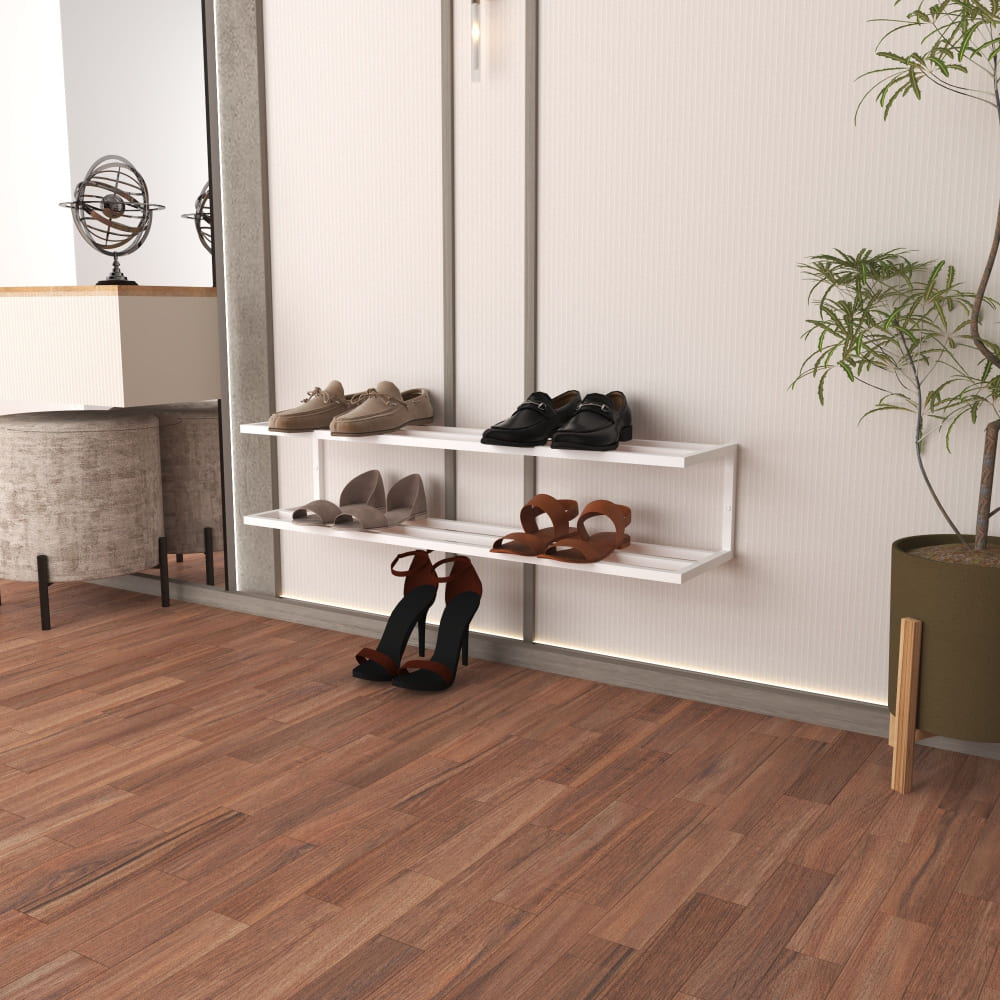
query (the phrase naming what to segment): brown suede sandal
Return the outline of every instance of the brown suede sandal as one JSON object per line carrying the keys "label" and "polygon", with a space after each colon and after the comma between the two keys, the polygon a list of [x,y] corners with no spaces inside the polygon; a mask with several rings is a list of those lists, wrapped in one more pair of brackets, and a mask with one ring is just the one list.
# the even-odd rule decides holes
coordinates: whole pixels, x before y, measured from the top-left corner
{"label": "brown suede sandal", "polygon": [[[571,499],[556,499],[546,493],[535,496],[522,507],[520,519],[524,531],[510,533],[495,541],[491,551],[533,556],[542,554],[550,544],[570,534],[569,520],[578,514],[578,503]],[[538,528],[537,519],[542,513],[550,519],[552,527]]]}
{"label": "brown suede sandal", "polygon": [[[587,505],[578,519],[575,532],[549,545],[540,557],[559,561],[587,563],[601,561],[615,550],[627,547],[632,539],[623,530],[631,523],[631,511],[629,507],[602,500],[595,500]],[[586,526],[587,520],[601,515],[611,520],[615,530],[590,534]]]}

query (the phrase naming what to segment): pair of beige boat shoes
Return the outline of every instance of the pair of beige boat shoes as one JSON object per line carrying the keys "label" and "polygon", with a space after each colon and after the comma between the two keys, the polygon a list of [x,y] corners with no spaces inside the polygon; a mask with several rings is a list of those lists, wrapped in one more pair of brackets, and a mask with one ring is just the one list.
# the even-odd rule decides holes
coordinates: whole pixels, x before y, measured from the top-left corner
{"label": "pair of beige boat shoes", "polygon": [[300,405],[273,414],[268,421],[269,430],[292,431],[308,431],[329,428],[332,434],[361,435],[389,432],[408,424],[427,424],[433,419],[433,408],[427,389],[413,389],[402,392],[390,381],[379,382],[375,387],[356,394],[345,395],[341,381],[333,380],[323,389],[316,387],[310,390]]}

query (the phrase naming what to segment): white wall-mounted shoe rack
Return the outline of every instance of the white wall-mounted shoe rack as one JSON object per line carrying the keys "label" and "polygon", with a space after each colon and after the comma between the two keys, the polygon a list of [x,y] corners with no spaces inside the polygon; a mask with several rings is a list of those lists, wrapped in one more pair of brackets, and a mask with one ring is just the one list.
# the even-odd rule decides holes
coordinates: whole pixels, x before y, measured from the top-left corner
{"label": "white wall-mounted shoe rack", "polygon": [[489,551],[496,539],[520,527],[514,523],[504,526],[431,518],[369,531],[291,520],[292,508],[245,515],[244,524],[329,538],[347,538],[403,548],[428,548],[450,553],[559,569],[568,569],[679,584],[733,558],[736,471],[738,444],[713,445],[641,440],[620,443],[617,451],[599,452],[551,448],[547,445],[528,448],[512,448],[481,443],[482,429],[439,426],[405,427],[389,433],[365,436],[333,435],[329,431],[295,432],[269,430],[266,423],[248,423],[240,426],[242,434],[310,440],[313,451],[313,498],[324,498],[326,449],[332,444],[362,441],[369,444],[495,454],[539,459],[621,463],[681,470],[707,461],[723,463],[721,527],[719,549],[711,550],[658,545],[636,542],[596,563],[572,563]]}

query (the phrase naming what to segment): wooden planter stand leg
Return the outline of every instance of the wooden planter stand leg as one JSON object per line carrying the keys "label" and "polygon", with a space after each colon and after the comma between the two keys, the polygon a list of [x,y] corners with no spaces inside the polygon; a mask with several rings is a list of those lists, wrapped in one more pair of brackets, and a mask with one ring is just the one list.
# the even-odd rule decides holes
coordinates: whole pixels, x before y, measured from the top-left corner
{"label": "wooden planter stand leg", "polygon": [[916,737],[916,715],[919,674],[922,622],[916,619],[903,617],[901,624],[897,678],[896,713],[890,718],[890,742],[893,746],[891,781],[892,790],[904,794],[911,791],[914,748]]}

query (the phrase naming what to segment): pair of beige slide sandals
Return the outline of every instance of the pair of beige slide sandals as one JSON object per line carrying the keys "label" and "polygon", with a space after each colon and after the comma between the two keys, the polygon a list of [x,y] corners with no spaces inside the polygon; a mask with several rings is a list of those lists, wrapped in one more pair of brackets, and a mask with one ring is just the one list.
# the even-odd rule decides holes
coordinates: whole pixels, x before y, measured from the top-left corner
{"label": "pair of beige slide sandals", "polygon": [[292,520],[319,524],[368,530],[387,527],[427,516],[427,503],[423,483],[419,474],[407,475],[395,483],[386,494],[381,473],[377,470],[369,470],[353,478],[342,490],[339,505],[324,499],[316,499],[292,511]]}
{"label": "pair of beige slide sandals", "polygon": [[430,396],[426,389],[412,389],[401,392],[395,384],[389,381],[381,381],[374,387],[358,393],[345,394],[341,381],[333,380],[323,389],[316,387],[310,390],[298,406],[276,412],[269,417],[268,428],[275,431],[308,431],[328,429],[334,434],[363,435],[389,432],[410,424],[426,424],[431,422],[434,414]]}

